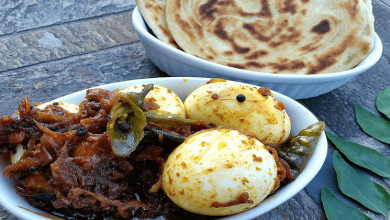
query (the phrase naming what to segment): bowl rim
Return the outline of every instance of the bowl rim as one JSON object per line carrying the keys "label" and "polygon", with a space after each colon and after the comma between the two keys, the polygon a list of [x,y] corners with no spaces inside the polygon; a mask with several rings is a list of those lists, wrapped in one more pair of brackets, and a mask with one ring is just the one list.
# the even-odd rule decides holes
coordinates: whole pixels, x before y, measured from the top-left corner
{"label": "bowl rim", "polygon": [[160,51],[166,55],[174,58],[190,66],[196,66],[197,68],[216,73],[222,72],[226,77],[237,78],[237,74],[241,76],[240,78],[250,79],[254,77],[259,78],[259,80],[265,82],[280,83],[281,81],[286,84],[312,84],[314,80],[321,80],[321,82],[325,82],[338,81],[346,78],[350,78],[363,72],[370,68],[377,63],[381,56],[383,51],[383,43],[375,31],[374,34],[374,44],[370,54],[359,64],[354,68],[340,72],[332,73],[309,75],[305,75],[287,74],[283,73],[279,74],[265,73],[239,69],[208,61],[186,53],[167,44],[159,40],[150,33],[147,29],[147,25],[140,12],[137,5],[133,10],[132,19],[132,23],[134,28],[141,38],[145,38],[150,43],[157,47]]}
{"label": "bowl rim", "polygon": [[[287,201],[298,193],[317,175],[323,164],[327,155],[328,145],[324,131],[320,137],[311,157],[306,166],[310,166],[310,169],[304,169],[302,173],[298,176],[296,180],[284,187],[280,189],[274,194],[266,198],[260,205],[241,213],[235,215],[223,217],[222,219],[251,219],[259,216],[273,209]],[[123,88],[127,86],[141,84],[153,83],[157,85],[164,84],[173,83],[178,88],[184,88],[183,83],[180,85],[174,83],[182,82],[187,82],[196,85],[201,85],[211,79],[209,78],[193,77],[161,77],[157,78],[152,78],[140,79],[118,82],[92,87],[90,88],[104,88],[112,90],[115,88]],[[15,207],[15,204],[11,204],[7,197],[4,195],[0,194],[0,204],[11,213],[19,218],[26,219],[43,220],[48,218],[37,215],[32,215],[31,211],[38,211],[38,212],[43,213],[43,211],[38,209],[23,210],[19,207]],[[311,120],[318,121],[318,119],[305,107],[293,99],[280,93],[271,90],[275,97],[287,104],[286,107],[293,106],[307,116]],[[70,100],[74,100],[74,102],[78,102],[81,95],[84,99],[87,88],[61,97],[52,101],[59,101],[70,102]],[[0,180],[2,182],[7,181],[11,184],[12,180],[8,178],[7,180]]]}

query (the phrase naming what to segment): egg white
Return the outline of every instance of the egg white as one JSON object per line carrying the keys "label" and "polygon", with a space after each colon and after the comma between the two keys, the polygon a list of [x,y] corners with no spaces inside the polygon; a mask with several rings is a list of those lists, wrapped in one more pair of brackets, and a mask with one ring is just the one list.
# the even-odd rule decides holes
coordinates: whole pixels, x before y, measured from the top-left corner
{"label": "egg white", "polygon": [[[163,184],[163,188],[169,198],[177,205],[191,212],[207,215],[229,215],[241,212],[249,209],[257,205],[268,196],[274,186],[277,174],[277,166],[273,157],[261,142],[254,138],[250,138],[239,132],[234,130],[221,128],[202,131],[193,135],[188,138],[170,154],[165,164],[162,176]],[[246,203],[223,207],[212,207],[214,202],[225,203],[236,200],[242,193],[248,193],[249,199],[253,203]]]}

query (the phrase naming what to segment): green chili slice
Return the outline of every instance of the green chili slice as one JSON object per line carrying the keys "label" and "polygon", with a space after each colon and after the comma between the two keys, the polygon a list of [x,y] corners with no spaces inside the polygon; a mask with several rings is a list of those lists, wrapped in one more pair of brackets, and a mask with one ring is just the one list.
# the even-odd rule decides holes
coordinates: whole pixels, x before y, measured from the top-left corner
{"label": "green chili slice", "polygon": [[128,92],[130,93],[119,93],[115,98],[115,103],[111,109],[110,112],[111,119],[107,122],[107,131],[109,136],[110,136],[112,148],[116,156],[121,157],[126,157],[130,155],[136,148],[141,140],[143,139],[144,135],[143,131],[147,123],[146,118],[143,111],[142,112],[143,101],[148,92],[153,88],[153,84],[149,84],[141,93]]}
{"label": "green chili slice", "polygon": [[285,146],[284,145],[282,149],[278,149],[278,155],[282,158],[287,161],[291,168],[293,172],[293,176],[295,177],[299,174],[306,164],[308,159],[312,153],[322,133],[325,128],[325,122],[321,121],[308,126],[307,128],[300,131],[297,135],[293,137],[289,145]]}

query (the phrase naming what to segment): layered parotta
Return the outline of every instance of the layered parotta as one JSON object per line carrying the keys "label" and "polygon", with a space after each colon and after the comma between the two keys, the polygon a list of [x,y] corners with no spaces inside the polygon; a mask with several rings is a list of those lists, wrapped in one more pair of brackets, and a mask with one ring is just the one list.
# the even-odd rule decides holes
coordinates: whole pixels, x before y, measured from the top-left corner
{"label": "layered parotta", "polygon": [[165,15],[166,4],[167,0],[135,0],[138,7],[144,19],[148,25],[150,29],[151,29],[158,39],[176,48],[180,49],[172,37],[170,32],[167,27]]}
{"label": "layered parotta", "polygon": [[311,74],[338,72],[353,68],[369,55],[374,43],[374,19],[370,0],[256,0],[167,0],[165,13],[167,25],[175,41],[185,52],[210,61],[237,68],[256,71],[274,73]]}

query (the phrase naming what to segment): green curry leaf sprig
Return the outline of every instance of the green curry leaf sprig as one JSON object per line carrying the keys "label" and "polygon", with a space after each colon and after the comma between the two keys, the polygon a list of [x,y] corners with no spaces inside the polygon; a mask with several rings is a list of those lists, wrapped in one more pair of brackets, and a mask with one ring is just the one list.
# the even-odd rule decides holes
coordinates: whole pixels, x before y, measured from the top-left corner
{"label": "green curry leaf sprig", "polygon": [[[342,158],[338,151],[334,151],[333,156],[333,165],[336,171],[339,187],[342,193],[355,200],[367,208],[375,212],[385,216],[390,207],[390,195],[385,188],[359,173]],[[382,177],[386,178],[390,178],[390,160],[386,156],[375,150],[365,146],[345,140],[329,132],[326,132],[327,137],[332,141],[338,150],[351,162],[361,167],[365,168]],[[357,121],[362,130],[379,141],[390,144],[390,121],[376,115],[368,111],[355,102],[355,112]],[[321,198],[327,218],[330,219],[351,219],[362,220],[371,219],[358,210],[347,205],[339,199],[327,188],[323,187],[321,194]],[[390,86],[377,96],[376,103],[376,108],[390,119]],[[390,219],[390,214],[387,215],[388,219]]]}

